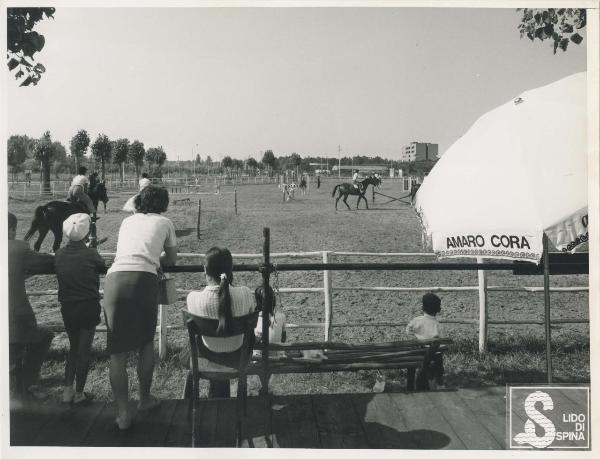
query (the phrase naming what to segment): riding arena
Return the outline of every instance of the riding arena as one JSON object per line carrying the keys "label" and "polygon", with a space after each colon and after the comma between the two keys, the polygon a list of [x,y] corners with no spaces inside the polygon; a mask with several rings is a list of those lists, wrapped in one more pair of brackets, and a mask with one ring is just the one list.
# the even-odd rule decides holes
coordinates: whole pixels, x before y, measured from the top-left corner
{"label": "riding arena", "polygon": [[[342,180],[322,176],[320,189],[311,178],[304,194],[295,191],[293,199],[282,199],[282,189],[276,179],[244,183],[182,180],[162,183],[170,192],[170,206],[165,215],[174,222],[177,234],[180,272],[171,273],[177,288],[177,303],[161,306],[157,342],[161,362],[156,369],[154,387],[159,398],[178,398],[181,394],[189,354],[187,336],[180,317],[188,291],[201,289],[207,284],[201,271],[205,251],[212,246],[228,247],[234,255],[235,283],[252,287],[262,285],[266,271],[261,270],[266,243],[270,254],[267,280],[276,292],[277,309],[285,314],[287,342],[341,342],[363,344],[406,340],[405,324],[421,312],[420,298],[426,292],[436,292],[443,300],[440,321],[452,343],[446,353],[445,367],[448,383],[456,387],[476,387],[523,381],[544,381],[544,302],[541,276],[515,276],[506,263],[476,269],[477,258],[441,263],[422,246],[421,226],[410,204],[416,178],[388,179],[363,191],[369,206],[356,206],[357,195],[348,197],[349,209],[342,205],[336,210],[334,196]],[[555,378],[576,382],[589,380],[589,360],[581,356],[589,353],[588,296],[587,275],[567,276],[552,276],[552,317],[553,347],[561,350],[554,358]],[[57,282],[53,275],[36,275],[27,280],[27,290],[38,321],[60,332],[53,345],[53,351],[42,369],[42,379],[54,381],[43,388],[49,397],[58,396],[61,389],[60,376],[67,340],[63,330],[56,293]],[[346,373],[312,372],[274,375],[269,385],[274,394],[298,393],[302,394],[371,391],[379,372],[363,370]],[[129,214],[120,210],[135,188],[106,183],[109,200],[105,212],[100,205],[96,227],[98,238],[106,240],[97,248],[109,264],[114,254],[120,222]],[[19,220],[17,239],[23,239],[38,206],[52,199],[32,192],[27,195],[19,185],[9,187],[9,209]],[[89,388],[101,399],[110,400],[110,388],[105,375],[105,323],[101,323],[94,344],[95,359],[90,369]],[[404,385],[404,371],[388,369],[388,387]],[[321,269],[318,264],[349,264],[343,269]],[[51,253],[52,237],[47,237],[39,250]],[[250,393],[257,393],[260,383],[251,376],[249,384]],[[265,228],[270,229],[267,243],[264,237]]]}

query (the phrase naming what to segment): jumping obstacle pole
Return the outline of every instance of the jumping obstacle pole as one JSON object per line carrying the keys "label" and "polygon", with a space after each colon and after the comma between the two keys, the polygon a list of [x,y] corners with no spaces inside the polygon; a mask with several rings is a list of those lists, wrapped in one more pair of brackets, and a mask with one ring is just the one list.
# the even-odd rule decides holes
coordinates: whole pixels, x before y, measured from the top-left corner
{"label": "jumping obstacle pole", "polygon": [[295,188],[291,188],[286,184],[284,184],[282,188],[283,193],[283,203],[284,203],[290,200],[295,200],[294,194],[295,190]]}
{"label": "jumping obstacle pole", "polygon": [[382,205],[390,203],[396,201],[400,202],[404,204],[411,204],[411,202],[404,199],[408,198],[410,199],[411,194],[410,193],[404,196],[400,197],[395,197],[391,196],[375,191],[374,186],[372,189],[372,201],[374,204],[375,200],[375,195],[380,195],[385,197],[389,199],[388,201],[381,203]]}

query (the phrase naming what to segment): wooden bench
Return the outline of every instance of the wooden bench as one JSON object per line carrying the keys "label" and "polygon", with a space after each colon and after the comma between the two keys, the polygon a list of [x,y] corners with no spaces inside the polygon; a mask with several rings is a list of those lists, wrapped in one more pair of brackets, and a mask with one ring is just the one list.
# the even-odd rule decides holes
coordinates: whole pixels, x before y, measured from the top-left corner
{"label": "wooden bench", "polygon": [[[451,342],[448,338],[423,341],[410,340],[379,343],[352,344],[336,342],[311,342],[299,343],[269,344],[268,374],[306,373],[384,369],[408,369],[406,390],[414,390],[416,369],[426,368],[435,353],[444,351]],[[265,382],[264,365],[262,355],[255,355],[248,369],[248,374],[259,375]],[[325,358],[304,358],[302,351],[321,350]],[[260,343],[256,343],[253,349],[262,351],[265,347]]]}

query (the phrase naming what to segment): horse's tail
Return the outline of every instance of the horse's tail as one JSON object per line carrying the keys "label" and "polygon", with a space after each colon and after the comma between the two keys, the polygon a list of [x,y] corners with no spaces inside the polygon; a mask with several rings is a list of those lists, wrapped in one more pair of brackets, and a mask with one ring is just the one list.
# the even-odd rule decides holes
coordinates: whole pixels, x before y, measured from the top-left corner
{"label": "horse's tail", "polygon": [[336,192],[340,185],[341,184],[338,184],[334,186],[332,194],[332,197],[334,197]]}
{"label": "horse's tail", "polygon": [[29,241],[38,229],[40,222],[44,219],[45,215],[45,206],[39,206],[35,209],[34,216],[30,229],[27,232],[24,238],[25,241]]}

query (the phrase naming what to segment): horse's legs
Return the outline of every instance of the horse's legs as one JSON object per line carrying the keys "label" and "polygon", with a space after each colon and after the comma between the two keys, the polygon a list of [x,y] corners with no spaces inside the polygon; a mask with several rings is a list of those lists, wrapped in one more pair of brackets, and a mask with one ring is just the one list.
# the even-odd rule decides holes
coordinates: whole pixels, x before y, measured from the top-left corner
{"label": "horse's legs", "polygon": [[335,202],[335,209],[337,212],[337,206],[338,202],[341,197],[341,192],[339,192]]}
{"label": "horse's legs", "polygon": [[34,216],[34,220],[33,218],[30,228],[27,232],[24,238],[26,241],[30,239],[35,233],[38,229],[38,223],[36,218]]}
{"label": "horse's legs", "polygon": [[368,202],[364,195],[365,194],[360,194],[357,201],[357,209],[358,209],[361,199],[364,199],[365,201],[366,207],[368,210]]}
{"label": "horse's legs", "polygon": [[56,252],[60,247],[62,240],[63,235],[62,228],[59,227],[55,227],[51,229],[53,233],[54,237],[54,241],[52,249],[53,249],[53,252]]}
{"label": "horse's legs", "polygon": [[49,230],[48,226],[43,225],[39,225],[38,230],[38,237],[34,245],[34,250],[39,253],[42,244]]}
{"label": "horse's legs", "polygon": [[348,210],[352,210],[351,209],[348,203],[347,204],[347,199],[349,195],[350,194],[344,194],[344,196],[343,201],[346,206],[347,206]]}

